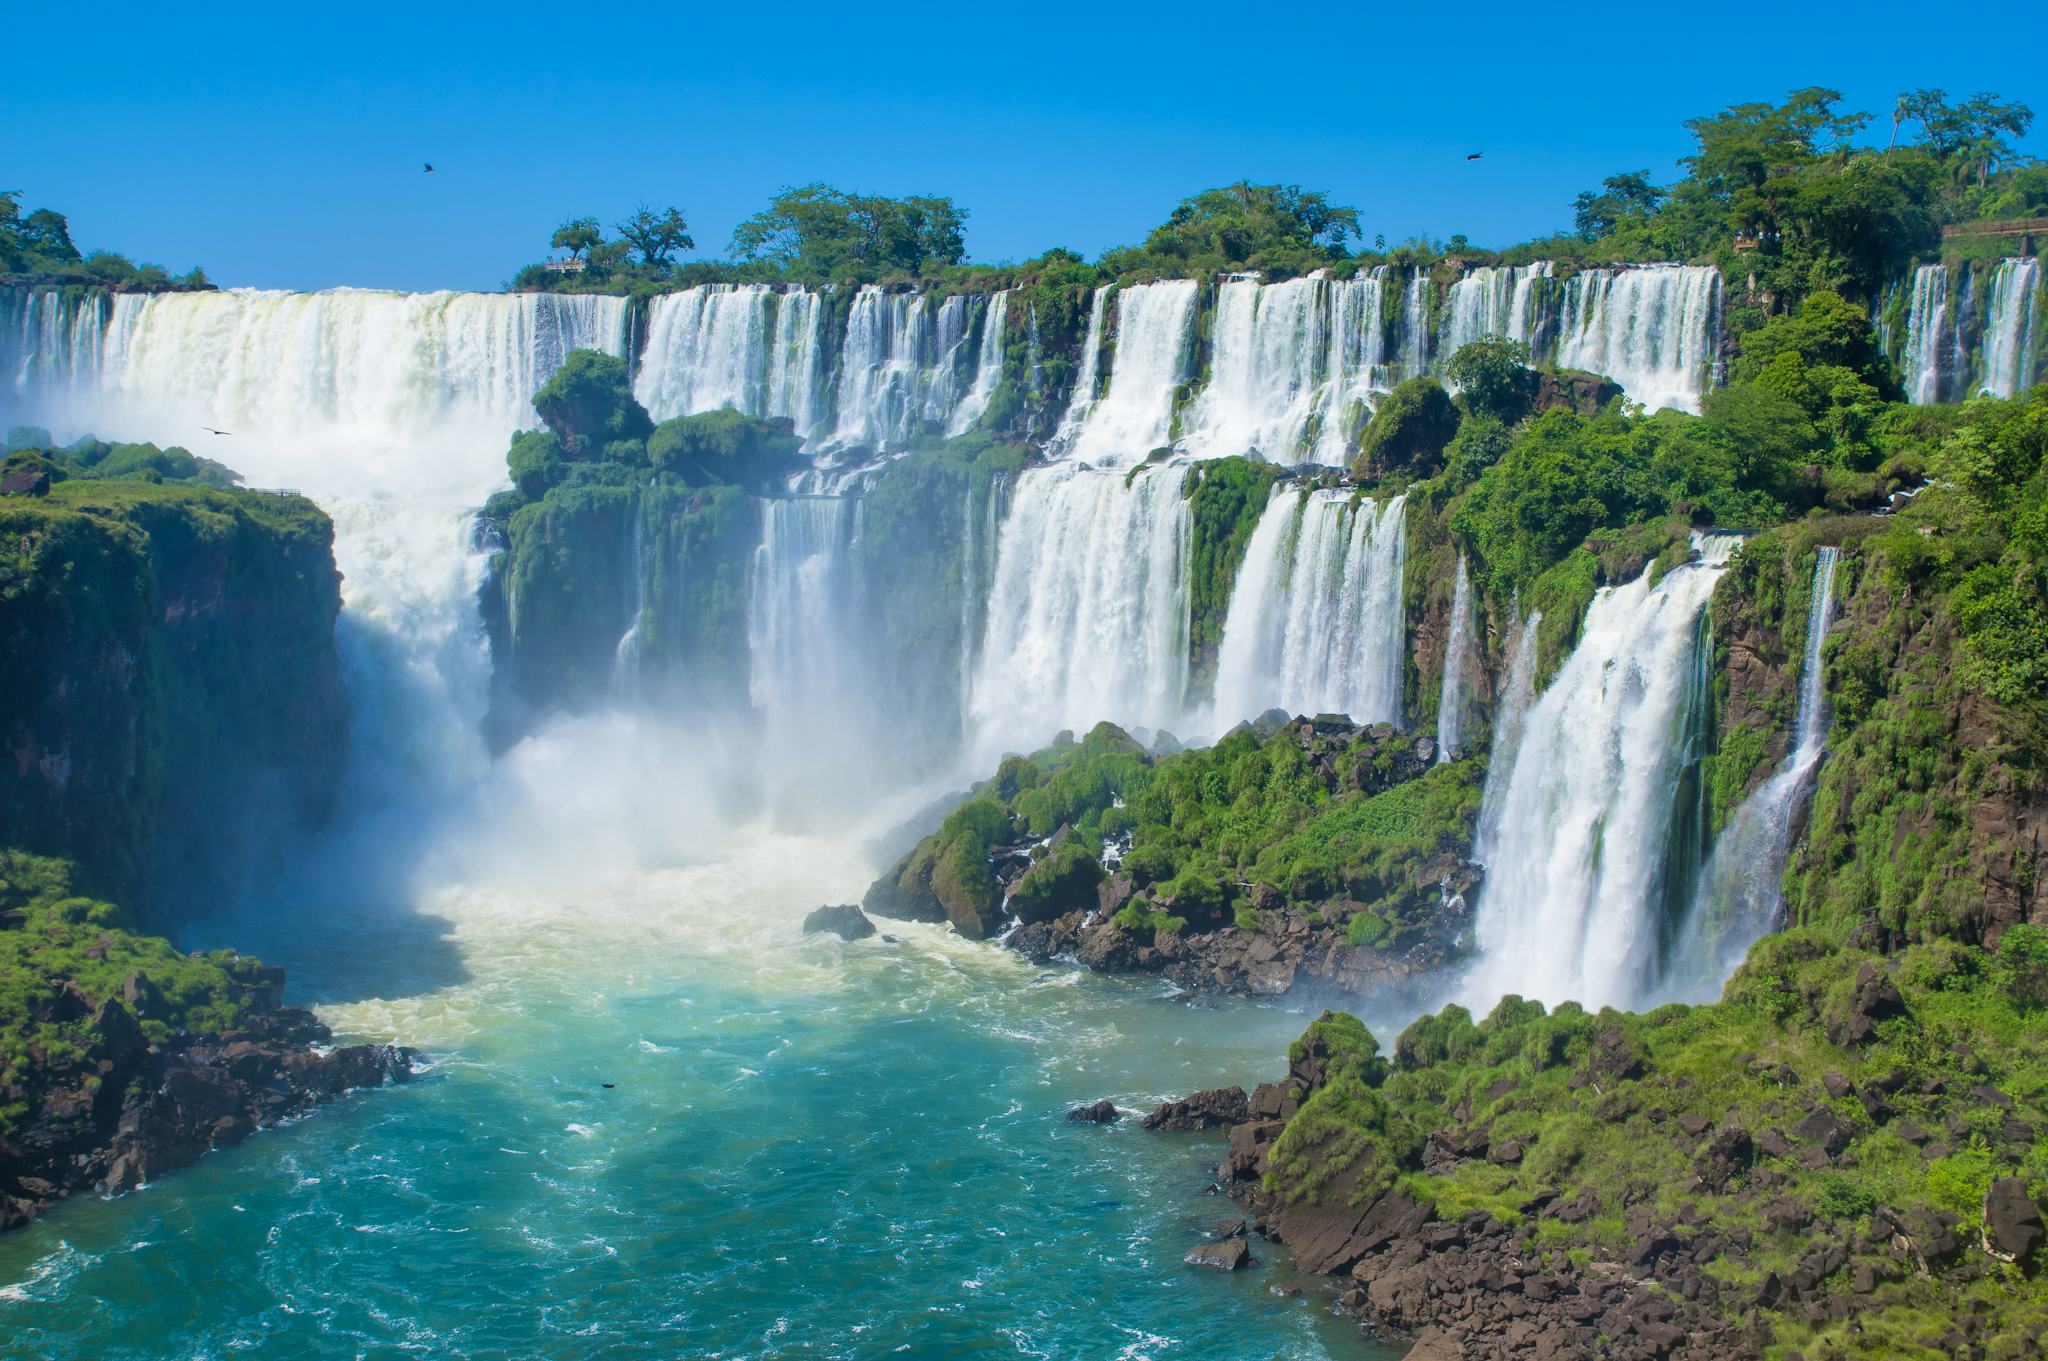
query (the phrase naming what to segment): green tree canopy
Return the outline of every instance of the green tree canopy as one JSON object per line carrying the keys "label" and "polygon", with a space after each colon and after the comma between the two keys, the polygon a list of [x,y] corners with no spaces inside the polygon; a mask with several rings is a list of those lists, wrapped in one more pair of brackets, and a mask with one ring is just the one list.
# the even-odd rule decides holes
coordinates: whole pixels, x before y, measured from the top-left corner
{"label": "green tree canopy", "polygon": [[680,210],[672,205],[659,213],[643,204],[626,220],[614,225],[614,229],[641,257],[642,266],[651,272],[658,274],[667,271],[672,255],[679,250],[695,250],[695,244]]}
{"label": "green tree canopy", "polygon": [[967,212],[949,198],[925,196],[897,198],[847,193],[820,183],[778,193],[767,209],[742,221],[732,234],[731,249],[739,259],[772,262],[795,274],[822,280],[850,279],[868,281],[893,275],[917,275],[929,265],[948,266],[960,263],[965,253],[963,231]]}
{"label": "green tree canopy", "polygon": [[1296,185],[1238,183],[1207,190],[1182,201],[1165,222],[1151,233],[1144,247],[1147,252],[1186,261],[1199,261],[1226,266],[1256,265],[1263,256],[1308,254],[1330,259],[1343,258],[1347,242],[1360,236],[1357,210],[1332,204],[1324,192],[1304,190]]}

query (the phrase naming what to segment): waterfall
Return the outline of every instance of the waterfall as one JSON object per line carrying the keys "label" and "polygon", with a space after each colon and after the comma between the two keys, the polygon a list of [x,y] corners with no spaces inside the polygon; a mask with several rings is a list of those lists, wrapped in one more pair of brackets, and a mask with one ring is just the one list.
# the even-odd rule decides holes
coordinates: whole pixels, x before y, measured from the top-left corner
{"label": "waterfall", "polygon": [[1649,985],[1661,930],[1657,909],[1680,766],[1681,722],[1699,639],[1698,621],[1735,545],[1730,537],[1705,539],[1698,561],[1671,569],[1653,588],[1646,573],[1628,585],[1601,588],[1587,610],[1580,642],[1530,711],[1512,748],[1496,743],[1496,760],[1508,767],[1502,785],[1490,785],[1481,826],[1491,829],[1478,853],[1488,872],[1478,903],[1479,957],[1467,986],[1475,1007],[1483,1009],[1509,991],[1555,1003],[1570,999],[1592,1007],[1638,1003]]}
{"label": "waterfall", "polygon": [[1428,371],[1433,355],[1429,308],[1431,281],[1427,270],[1416,266],[1408,281],[1403,307],[1400,352],[1401,378],[1412,378]]}
{"label": "waterfall", "polygon": [[1941,400],[1943,358],[1948,344],[1946,331],[1948,274],[1942,265],[1925,265],[1915,271],[1909,305],[1906,344],[1903,359],[1906,393],[1911,402],[1930,405]]}
{"label": "waterfall", "polygon": [[1258,452],[1278,461],[1289,461],[1303,446],[1329,355],[1326,334],[1329,312],[1328,281],[1316,276],[1267,285],[1241,280],[1220,284],[1212,324],[1212,351],[1209,381],[1190,410],[1186,450],[1196,458]]}
{"label": "waterfall", "polygon": [[644,532],[645,508],[636,505],[632,512],[632,527],[625,567],[628,578],[625,596],[631,603],[628,627],[623,632],[615,649],[611,685],[615,697],[627,700],[636,698],[640,679],[642,618],[646,610]]}
{"label": "waterfall", "polygon": [[929,342],[930,310],[923,295],[887,292],[875,285],[861,287],[851,303],[838,371],[838,412],[830,443],[836,446],[863,446],[880,450],[911,435],[924,406],[925,351]]}
{"label": "waterfall", "polygon": [[1462,754],[1465,715],[1469,704],[1467,673],[1478,661],[1473,656],[1471,588],[1465,555],[1459,554],[1452,608],[1445,650],[1438,713],[1438,761],[1443,762]]}
{"label": "waterfall", "polygon": [[100,368],[107,313],[107,295],[96,291],[82,294],[56,289],[0,289],[0,381],[6,382],[0,393],[48,399],[71,391],[75,385],[96,383]]}
{"label": "waterfall", "polygon": [[1182,721],[1189,664],[1188,504],[1182,493],[1185,464],[1149,466],[1127,477],[1065,462],[1028,470],[1018,478],[1000,529],[972,700],[978,759],[984,762],[1007,750],[1027,749],[1066,727],[1082,732],[1099,721],[1168,728]]}
{"label": "waterfall", "polygon": [[1486,266],[1471,270],[1448,289],[1444,336],[1438,352],[1446,358],[1473,341],[1491,334],[1522,342],[1536,348],[1540,318],[1537,308],[1536,281],[1550,276],[1550,262],[1539,262],[1525,266]]}
{"label": "waterfall", "polygon": [[968,391],[951,414],[947,427],[949,437],[964,434],[981,418],[1001,377],[1004,358],[1005,330],[1009,292],[1003,289],[991,297],[984,311],[973,379]]}
{"label": "waterfall", "polygon": [[855,596],[850,566],[859,502],[856,498],[835,496],[788,496],[761,500],[761,535],[749,586],[750,696],[757,710],[773,719],[809,714],[858,688],[852,675],[851,642],[845,635]]}
{"label": "waterfall", "polygon": [[1507,679],[1500,696],[1491,736],[1488,773],[1474,839],[1474,857],[1483,864],[1489,861],[1500,838],[1500,820],[1512,771],[1511,759],[1520,744],[1529,711],[1534,703],[1534,680],[1542,615],[1540,609],[1519,622],[1510,646]]}
{"label": "waterfall", "polygon": [[[337,630],[354,723],[346,809],[452,807],[448,792],[480,777],[486,761],[480,731],[490,671],[475,603],[485,564],[471,528],[475,510],[506,481],[504,450],[509,434],[534,420],[529,398],[573,348],[624,349],[626,310],[622,298],[561,295],[408,294],[340,288],[315,294],[246,290],[111,296],[98,342],[73,335],[61,354],[39,359],[13,403],[24,416],[67,433],[181,444],[229,464],[255,485],[299,488],[333,517],[345,604]],[[391,834],[420,835],[424,820],[413,816]]]}
{"label": "waterfall", "polygon": [[1094,290],[1077,373],[1062,420],[1051,442],[1056,449],[1070,446],[1079,436],[1099,397],[1101,355],[1109,300],[1115,285],[1104,285]]}
{"label": "waterfall", "polygon": [[1715,1001],[1722,986],[1757,939],[1780,926],[1782,886],[1796,816],[1809,793],[1828,733],[1821,651],[1832,619],[1838,549],[1820,546],[1816,551],[1791,746],[1776,772],[1750,794],[1729,818],[1697,883],[1684,937],[1665,972],[1663,992],[1667,998],[1697,1002]]}
{"label": "waterfall", "polygon": [[2027,390],[2035,382],[2037,315],[2043,308],[2038,259],[2031,257],[2001,259],[1994,273],[1984,322],[1982,391],[2007,399]]}
{"label": "waterfall", "polygon": [[800,436],[815,438],[824,422],[825,365],[823,358],[824,300],[809,289],[778,290],[767,285],[709,285],[655,297],[649,307],[646,341],[635,378],[635,395],[657,420],[730,406],[751,416],[791,417]]}
{"label": "waterfall", "polygon": [[1652,410],[1668,406],[1696,413],[1714,364],[1721,290],[1720,275],[1712,267],[1659,264],[1583,271],[1567,281],[1557,360],[1563,366],[1605,375],[1622,385],[1630,400]]}
{"label": "waterfall", "polygon": [[1314,461],[1339,467],[1349,462],[1373,392],[1389,389],[1393,380],[1387,360],[1383,312],[1387,266],[1378,266],[1367,275],[1332,285],[1327,358],[1324,365],[1325,382],[1318,410]]}
{"label": "waterfall", "polygon": [[[1193,280],[1168,280],[1118,289],[1113,352],[1108,385],[1102,396],[1087,407],[1063,452],[1097,466],[1130,466],[1169,442],[1178,388],[1187,377],[1199,288]],[[1090,339],[1099,340],[1097,313],[1091,312]],[[1084,354],[1083,379],[1092,377],[1086,364],[1093,347]],[[1077,384],[1076,401],[1084,390]],[[1104,295],[1097,290],[1098,308]]]}
{"label": "waterfall", "polygon": [[1405,629],[1401,597],[1406,548],[1404,498],[1355,502],[1347,492],[1276,488],[1252,535],[1231,599],[1217,667],[1215,725],[1219,729],[1277,706],[1293,713],[1345,713],[1358,723],[1399,722]]}

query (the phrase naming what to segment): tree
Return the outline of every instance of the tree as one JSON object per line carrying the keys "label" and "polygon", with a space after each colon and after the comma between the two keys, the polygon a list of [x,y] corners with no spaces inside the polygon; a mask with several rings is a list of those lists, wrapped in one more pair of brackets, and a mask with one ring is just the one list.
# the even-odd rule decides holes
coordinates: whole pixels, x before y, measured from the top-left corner
{"label": "tree", "polygon": [[614,224],[614,228],[629,245],[640,253],[643,265],[652,272],[661,273],[667,269],[671,255],[678,250],[695,250],[695,244],[680,210],[672,205],[658,215],[646,205],[642,205],[626,221]]}
{"label": "tree", "polygon": [[1900,96],[1900,108],[1906,119],[1920,123],[1923,144],[1944,162],[1950,163],[1961,180],[1973,176],[1980,187],[1997,168],[2016,160],[2015,150],[2004,136],[2024,137],[2033,119],[2030,107],[1980,92],[1957,105],[1948,105],[1946,93],[1939,89],[1920,89]]}
{"label": "tree", "polygon": [[948,198],[924,196],[897,198],[846,193],[821,183],[782,191],[765,210],[742,221],[734,231],[730,247],[737,258],[775,263],[790,271],[821,280],[853,279],[868,281],[887,276],[916,275],[930,265],[957,265],[965,256],[963,229],[967,213]]}
{"label": "tree", "polygon": [[557,228],[550,240],[550,248],[568,250],[572,258],[578,258],[602,243],[604,239],[596,217],[584,217],[566,221]]}
{"label": "tree", "polygon": [[1527,343],[1489,334],[1460,347],[1444,364],[1444,376],[1461,391],[1470,409],[1506,422],[1520,415],[1528,403],[1533,375],[1528,366],[1530,352]]}
{"label": "tree", "polygon": [[1399,383],[1383,400],[1361,438],[1355,473],[1363,480],[1402,472],[1429,477],[1440,466],[1443,450],[1457,432],[1460,416],[1439,382],[1433,377],[1421,376]]}
{"label": "tree", "polygon": [[1146,250],[1184,260],[1213,259],[1227,266],[1249,264],[1256,256],[1275,251],[1312,254],[1332,260],[1344,256],[1346,242],[1361,236],[1356,209],[1332,204],[1324,192],[1306,191],[1295,185],[1259,185],[1241,181],[1228,186],[1206,190],[1181,202],[1165,222],[1148,236]]}
{"label": "tree", "polygon": [[1669,197],[1668,191],[1653,185],[1645,169],[1611,176],[1602,182],[1603,193],[1581,192],[1574,201],[1574,228],[1577,235],[1590,242],[1609,236],[1626,220],[1642,221],[1655,216]]}

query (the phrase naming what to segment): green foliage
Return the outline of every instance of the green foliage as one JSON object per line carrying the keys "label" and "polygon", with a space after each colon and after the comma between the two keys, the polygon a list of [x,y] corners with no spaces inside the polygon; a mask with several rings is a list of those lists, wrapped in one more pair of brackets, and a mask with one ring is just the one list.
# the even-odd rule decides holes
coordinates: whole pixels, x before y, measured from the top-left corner
{"label": "green foliage", "polygon": [[1234,583],[1252,534],[1283,471],[1274,465],[1234,457],[1197,463],[1189,472],[1187,487],[1191,525],[1189,547],[1190,641],[1199,677],[1207,677],[1213,670],[1216,651],[1220,647]]}
{"label": "green foliage", "polygon": [[658,473],[672,473],[691,486],[734,484],[762,494],[779,488],[788,475],[802,466],[801,443],[787,419],[768,421],[750,418],[729,407],[715,411],[676,417],[656,427],[647,440],[647,460]]}
{"label": "green foliage", "polygon": [[[0,1138],[6,1137],[40,1091],[49,1061],[84,1060],[96,1038],[91,1011],[111,999],[119,999],[129,979],[145,980],[153,1002],[139,1019],[146,1039],[161,1044],[183,1035],[210,1035],[233,1029],[248,1012],[248,985],[255,980],[257,963],[225,953],[186,956],[161,938],[136,934],[126,916],[112,904],[74,895],[72,869],[66,862],[0,850]],[[61,997],[66,983],[80,995],[78,1005],[67,1010]]]}
{"label": "green foliage", "polygon": [[159,265],[137,264],[114,252],[95,251],[83,256],[73,242],[67,217],[47,207],[23,213],[20,191],[0,190],[0,277],[13,276],[9,282],[97,285],[147,289],[210,288],[202,269],[195,268],[176,280]]}
{"label": "green foliage", "polygon": [[533,405],[547,428],[559,442],[565,458],[585,461],[634,462],[632,443],[645,441],[655,426],[633,395],[625,360],[593,350],[572,350],[562,365],[533,397]]}
{"label": "green foliage", "polygon": [[1466,344],[1444,361],[1444,378],[1459,390],[1469,410],[1502,421],[1515,420],[1527,409],[1535,375],[1529,368],[1530,352],[1527,343],[1489,334]]}
{"label": "green foliage", "polygon": [[1373,480],[1399,472],[1425,478],[1439,469],[1444,450],[1458,431],[1458,413],[1439,381],[1424,375],[1401,382],[1383,399],[1361,438],[1354,471],[1361,480]]}
{"label": "green foliage", "polygon": [[914,196],[899,199],[846,193],[819,183],[778,193],[767,209],[742,221],[733,233],[731,248],[736,259],[770,261],[790,277],[819,282],[854,280],[869,282],[892,276],[917,276],[930,267],[958,265],[964,256],[963,230],[968,211],[944,197]]}
{"label": "green foliage", "polygon": [[1331,204],[1324,193],[1278,184],[1257,185],[1242,181],[1225,187],[1206,190],[1181,202],[1165,222],[1152,231],[1141,249],[1110,253],[1119,268],[1148,268],[1186,274],[1251,268],[1282,274],[1300,274],[1345,257],[1345,243],[1359,235],[1357,210]]}
{"label": "green foliage", "polygon": [[1025,923],[1049,920],[1070,911],[1091,907],[1095,900],[1095,889],[1105,876],[1094,852],[1077,839],[1054,848],[1030,868],[1016,884],[1006,902],[1012,914]]}

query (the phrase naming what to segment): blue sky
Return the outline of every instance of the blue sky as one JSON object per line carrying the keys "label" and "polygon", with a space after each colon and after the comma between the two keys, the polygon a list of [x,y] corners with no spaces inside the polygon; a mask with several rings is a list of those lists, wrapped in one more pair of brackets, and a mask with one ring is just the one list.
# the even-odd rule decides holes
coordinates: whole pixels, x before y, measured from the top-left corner
{"label": "blue sky", "polygon": [[[220,284],[493,288],[540,254],[557,221],[589,212],[611,223],[641,202],[682,205],[705,255],[720,255],[732,226],[782,186],[818,180],[865,192],[949,194],[968,208],[971,256],[1016,260],[1058,243],[1089,253],[1139,238],[1189,192],[1242,177],[1321,188],[1361,209],[1367,236],[1465,233],[1480,244],[1504,244],[1568,225],[1571,196],[1617,170],[1647,167],[1661,177],[1688,148],[1684,118],[1816,83],[1843,90],[1851,107],[1885,111],[1901,89],[1991,90],[2048,114],[2048,75],[2037,40],[1924,42],[1928,9],[1880,0],[1856,8],[1469,4],[1454,7],[984,6],[407,6],[96,7],[89,42],[74,11],[42,4],[6,21],[16,56],[0,89],[0,185],[70,214],[76,240],[181,269],[201,263]],[[2048,127],[2026,145],[2048,154]]]}

